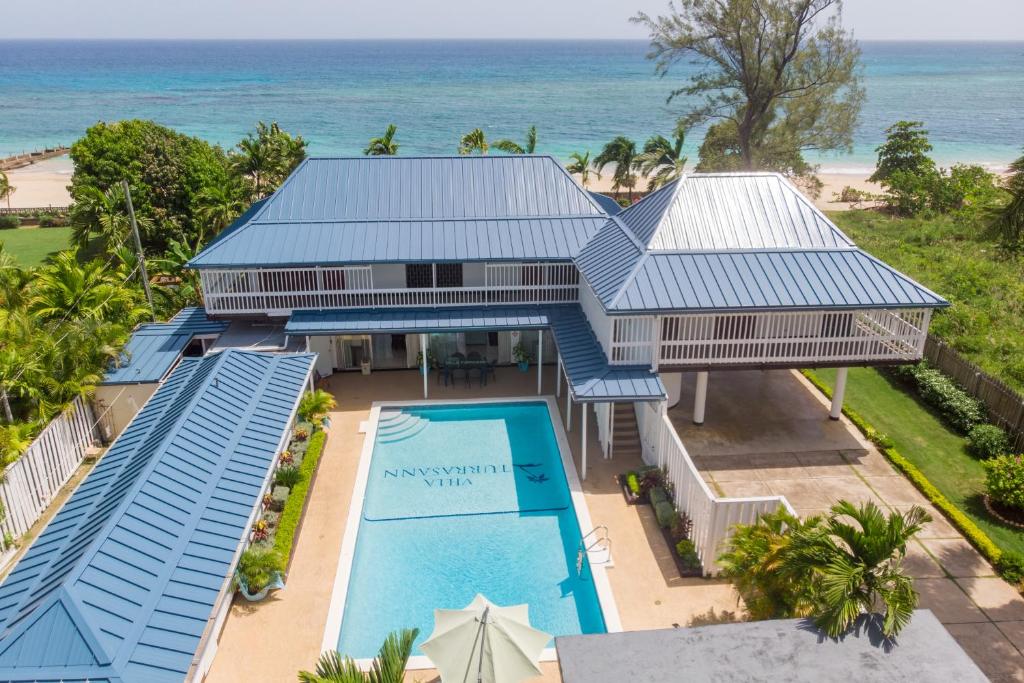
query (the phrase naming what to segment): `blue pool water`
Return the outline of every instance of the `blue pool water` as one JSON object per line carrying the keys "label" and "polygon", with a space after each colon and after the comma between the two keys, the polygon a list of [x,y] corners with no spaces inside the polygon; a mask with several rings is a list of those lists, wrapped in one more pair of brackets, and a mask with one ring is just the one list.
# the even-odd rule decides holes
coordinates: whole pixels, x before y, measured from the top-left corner
{"label": "blue pool water", "polygon": [[546,403],[532,402],[407,408],[382,411],[370,469],[338,646],[341,652],[357,658],[373,657],[389,631],[407,626],[421,629],[416,647],[432,633],[434,608],[463,608],[480,592],[498,604],[528,604],[531,624],[556,636],[606,631],[589,566],[577,577],[576,560],[580,533]]}

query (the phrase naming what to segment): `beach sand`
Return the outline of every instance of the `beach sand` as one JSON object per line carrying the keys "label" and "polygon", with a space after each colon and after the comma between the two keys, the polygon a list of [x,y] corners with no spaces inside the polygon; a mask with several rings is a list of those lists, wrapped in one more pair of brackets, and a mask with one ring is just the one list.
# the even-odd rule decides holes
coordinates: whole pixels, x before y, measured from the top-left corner
{"label": "beach sand", "polygon": [[[823,182],[824,186],[819,197],[812,200],[819,209],[830,211],[845,211],[851,208],[849,203],[833,202],[833,194],[838,194],[846,186],[876,194],[881,192],[881,188],[876,184],[868,182],[868,178],[872,174],[872,169],[866,169],[862,172],[836,173],[821,173],[817,176]],[[592,175],[588,183],[587,189],[596,192],[611,192],[611,173],[605,173],[599,181]],[[642,181],[641,187],[646,187],[646,181]]]}
{"label": "beach sand", "polygon": [[67,187],[70,183],[72,172],[71,160],[65,156],[46,160],[24,167],[7,171],[9,182],[16,189],[10,196],[10,207],[17,208],[66,207],[72,202]]}

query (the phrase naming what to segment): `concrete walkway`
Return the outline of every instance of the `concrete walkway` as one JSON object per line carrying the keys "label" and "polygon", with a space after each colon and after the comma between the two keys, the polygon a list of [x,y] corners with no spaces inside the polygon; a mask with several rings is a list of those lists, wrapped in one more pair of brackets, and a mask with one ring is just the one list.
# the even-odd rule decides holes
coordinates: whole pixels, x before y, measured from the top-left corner
{"label": "concrete walkway", "polygon": [[933,519],[909,548],[907,564],[921,598],[920,606],[931,609],[987,676],[996,681],[1024,681],[1024,601],[1019,592],[996,575],[992,567],[926,499],[847,420],[829,421],[827,401],[800,373],[785,371],[737,371],[711,373],[705,423],[701,428],[692,424],[693,376],[684,378],[682,399],[669,415],[703,476],[721,496],[784,495],[801,515],[821,514],[840,498],[856,503],[872,501],[886,509],[903,511],[916,504],[926,509]]}

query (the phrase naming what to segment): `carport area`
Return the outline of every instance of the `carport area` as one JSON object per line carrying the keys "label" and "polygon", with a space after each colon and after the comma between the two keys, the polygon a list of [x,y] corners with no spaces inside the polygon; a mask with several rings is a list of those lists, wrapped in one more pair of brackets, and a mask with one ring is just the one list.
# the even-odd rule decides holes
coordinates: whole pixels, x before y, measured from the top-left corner
{"label": "carport area", "polygon": [[1024,627],[1024,600],[932,505],[845,419],[829,420],[829,402],[797,370],[738,370],[710,372],[704,425],[692,423],[696,374],[684,374],[680,402],[668,411],[671,420],[703,477],[718,495],[737,496],[783,495],[802,517],[823,512],[841,498],[857,503],[871,500],[889,510],[904,510],[917,503],[934,518],[908,547],[907,566],[921,597],[919,607],[930,609],[990,679],[1018,680],[1024,670],[1021,634]]}

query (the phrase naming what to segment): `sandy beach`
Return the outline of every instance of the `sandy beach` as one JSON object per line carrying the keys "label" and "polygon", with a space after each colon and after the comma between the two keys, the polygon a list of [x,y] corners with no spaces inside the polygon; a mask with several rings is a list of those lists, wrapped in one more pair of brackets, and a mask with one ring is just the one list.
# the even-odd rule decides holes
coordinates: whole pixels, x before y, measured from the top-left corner
{"label": "sandy beach", "polygon": [[10,197],[10,207],[18,208],[66,207],[72,202],[67,187],[70,182],[73,168],[70,159],[64,156],[43,161],[6,172],[11,185],[16,188]]}

